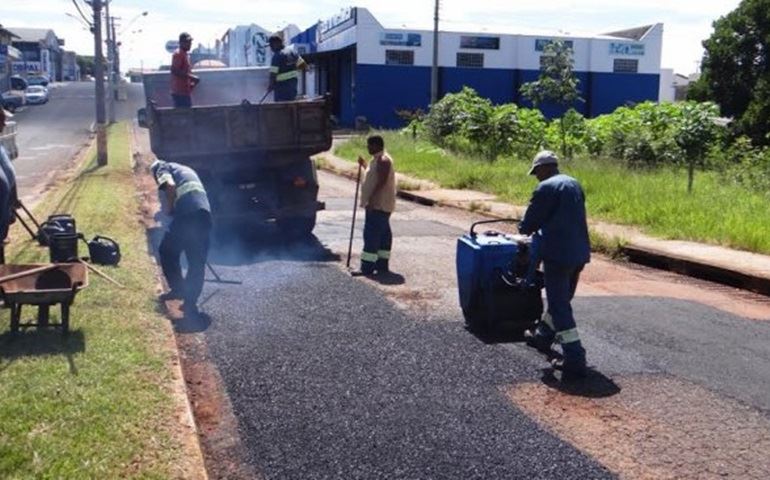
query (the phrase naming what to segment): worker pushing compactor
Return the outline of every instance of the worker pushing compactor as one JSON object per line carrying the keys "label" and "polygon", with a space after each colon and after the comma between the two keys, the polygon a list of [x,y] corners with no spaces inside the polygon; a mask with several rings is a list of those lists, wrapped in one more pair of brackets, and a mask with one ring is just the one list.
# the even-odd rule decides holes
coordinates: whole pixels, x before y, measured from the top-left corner
{"label": "worker pushing compactor", "polygon": [[524,217],[519,226],[520,233],[530,235],[539,232],[539,255],[543,262],[545,278],[545,286],[548,309],[535,329],[525,332],[527,343],[543,353],[550,354],[552,345],[556,341],[562,346],[563,358],[552,361],[554,368],[563,370],[564,375],[580,377],[586,375],[586,363],[585,352],[580,340],[571,305],[581,272],[590,259],[590,248],[583,190],[577,180],[559,172],[557,155],[549,151],[542,151],[535,156],[529,173],[536,176],[540,183],[535,190]]}

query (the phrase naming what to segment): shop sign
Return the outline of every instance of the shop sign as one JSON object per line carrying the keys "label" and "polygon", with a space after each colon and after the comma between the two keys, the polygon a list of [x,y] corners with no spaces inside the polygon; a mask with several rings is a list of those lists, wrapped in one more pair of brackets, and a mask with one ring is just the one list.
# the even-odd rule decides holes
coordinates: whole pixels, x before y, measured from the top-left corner
{"label": "shop sign", "polygon": [[327,20],[321,21],[318,30],[318,38],[319,42],[323,41],[336,35],[356,25],[357,19],[357,11],[355,7],[344,8],[339,14]]}
{"label": "shop sign", "polygon": [[499,50],[500,46],[500,37],[480,36],[461,36],[460,41],[460,48],[469,49]]}
{"label": "shop sign", "polygon": [[421,34],[416,33],[396,32],[391,33],[387,32],[382,32],[380,38],[380,45],[387,46],[396,46],[419,47],[421,46]]}
{"label": "shop sign", "polygon": [[645,54],[645,44],[629,43],[616,43],[614,42],[609,45],[610,55],[642,56],[646,55]]}

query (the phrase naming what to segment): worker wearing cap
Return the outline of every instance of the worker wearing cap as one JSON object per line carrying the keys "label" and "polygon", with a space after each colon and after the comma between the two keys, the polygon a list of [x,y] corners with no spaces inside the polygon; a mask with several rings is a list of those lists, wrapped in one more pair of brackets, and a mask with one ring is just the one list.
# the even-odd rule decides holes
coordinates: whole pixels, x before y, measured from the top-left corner
{"label": "worker wearing cap", "polygon": [[[209,238],[212,225],[208,198],[203,185],[195,171],[189,167],[175,163],[157,160],[149,168],[160,190],[165,193],[165,212],[172,216],[172,221],[160,245],[159,251],[161,267],[171,291],[161,295],[161,300],[181,299],[185,302],[183,308],[187,316],[194,316],[198,314],[197,301],[203,289],[204,276],[209,247]],[[182,252],[186,256],[188,267],[187,275],[183,278],[180,263],[180,259]]]}
{"label": "worker wearing cap", "polygon": [[174,107],[178,108],[191,107],[192,105],[191,95],[195,86],[199,83],[200,79],[191,73],[192,69],[189,54],[192,44],[192,38],[189,33],[184,32],[179,35],[179,49],[172,55],[171,74],[171,94],[173,101]]}
{"label": "worker wearing cap", "polygon": [[392,245],[392,233],[390,225],[390,216],[395,209],[396,199],[396,186],[395,173],[392,159],[385,151],[383,138],[378,135],[373,135],[367,138],[368,153],[374,157],[368,165],[366,160],[359,156],[358,161],[361,168],[367,168],[361,191],[361,207],[365,208],[364,241],[364,247],[361,256],[361,267],[359,271],[352,272],[352,276],[380,274],[389,274],[389,263]]}
{"label": "worker wearing cap", "polygon": [[[16,188],[16,181],[15,170],[11,163],[10,157],[4,146],[0,142],[0,264],[5,264],[4,249],[5,240],[7,237],[10,225],[15,219],[15,213],[18,203]],[[0,107],[0,135],[3,131],[6,124],[6,120],[14,116]]]}
{"label": "worker wearing cap", "polygon": [[585,350],[582,346],[573,314],[571,304],[583,266],[590,261],[590,247],[586,217],[584,192],[577,180],[559,172],[557,155],[549,151],[542,151],[535,156],[529,174],[535,175],[540,182],[534,192],[519,229],[522,234],[529,235],[539,233],[539,256],[544,263],[545,285],[548,309],[534,331],[525,332],[527,343],[542,352],[550,355],[552,344],[556,341],[562,346],[563,358],[552,361],[554,367],[563,371],[564,376],[584,376],[586,372]]}
{"label": "worker wearing cap", "polygon": [[303,59],[290,48],[284,47],[283,39],[279,35],[274,35],[269,38],[269,46],[273,53],[271,64],[268,91],[274,92],[274,101],[292,101],[296,99],[297,95],[299,73],[297,69],[304,69],[306,65]]}

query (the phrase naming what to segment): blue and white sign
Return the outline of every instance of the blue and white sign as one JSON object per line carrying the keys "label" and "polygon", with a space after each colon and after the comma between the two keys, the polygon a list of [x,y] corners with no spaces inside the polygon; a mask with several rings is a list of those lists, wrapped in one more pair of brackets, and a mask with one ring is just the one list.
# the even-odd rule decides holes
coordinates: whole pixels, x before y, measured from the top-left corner
{"label": "blue and white sign", "polygon": [[340,33],[356,25],[357,21],[357,11],[355,7],[350,7],[345,9],[344,9],[337,15],[325,21],[321,21],[318,30],[318,39],[319,43]]}
{"label": "blue and white sign", "polygon": [[41,62],[33,61],[28,61],[26,62],[13,62],[12,69],[14,74],[35,73],[39,73],[44,71]]}
{"label": "blue and white sign", "polygon": [[629,43],[616,43],[614,42],[609,44],[609,51],[610,55],[640,56],[645,56],[645,44]]}
{"label": "blue and white sign", "polygon": [[[553,43],[558,40],[548,39],[535,39],[535,50],[538,52],[543,52],[547,46]],[[563,40],[562,42],[570,49],[574,49],[574,42],[571,40]]]}
{"label": "blue and white sign", "polygon": [[397,46],[420,47],[422,38],[421,34],[416,33],[396,32],[382,32],[380,38],[380,45],[387,46]]}
{"label": "blue and white sign", "polygon": [[500,37],[480,36],[460,36],[460,48],[469,49],[499,50],[500,46]]}

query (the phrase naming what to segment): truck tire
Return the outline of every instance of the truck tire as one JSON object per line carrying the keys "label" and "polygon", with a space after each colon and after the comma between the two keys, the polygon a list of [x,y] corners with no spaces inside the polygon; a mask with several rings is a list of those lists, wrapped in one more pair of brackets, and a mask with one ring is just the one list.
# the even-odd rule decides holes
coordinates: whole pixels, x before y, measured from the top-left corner
{"label": "truck tire", "polygon": [[277,224],[282,234],[292,240],[297,240],[307,238],[311,235],[316,223],[316,215],[309,217],[295,217],[279,219],[277,220]]}

